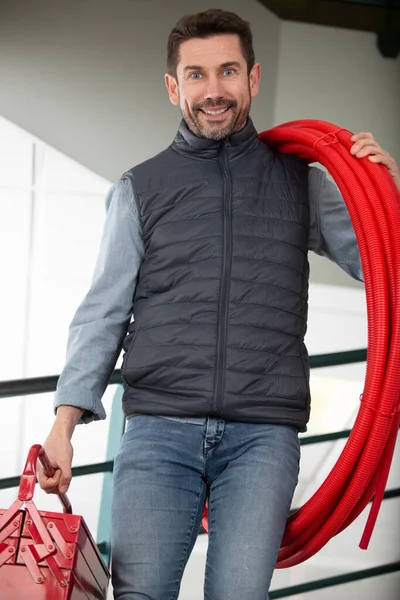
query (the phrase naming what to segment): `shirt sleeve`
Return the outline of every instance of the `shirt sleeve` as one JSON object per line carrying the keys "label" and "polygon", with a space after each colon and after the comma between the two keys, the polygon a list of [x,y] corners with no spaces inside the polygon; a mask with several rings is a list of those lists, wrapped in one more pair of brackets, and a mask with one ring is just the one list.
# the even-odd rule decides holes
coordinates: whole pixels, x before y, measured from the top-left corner
{"label": "shirt sleeve", "polygon": [[354,230],[347,207],[340,192],[335,183],[329,180],[323,170],[310,166],[308,179],[309,189],[310,222],[309,243],[309,249],[320,255],[329,259],[338,265],[353,278],[363,282],[363,276],[361,260]]}
{"label": "shirt sleeve", "polygon": [[133,300],[137,278],[144,252],[142,238],[135,201],[132,195],[132,189],[128,181],[122,178],[111,189],[106,199],[106,218],[98,256],[89,290],[76,312],[69,329],[66,362],[59,379],[54,401],[55,412],[60,405],[77,406],[85,411],[81,421],[87,423],[93,420],[105,419],[106,415],[101,400],[121,351],[122,345],[133,311]]}

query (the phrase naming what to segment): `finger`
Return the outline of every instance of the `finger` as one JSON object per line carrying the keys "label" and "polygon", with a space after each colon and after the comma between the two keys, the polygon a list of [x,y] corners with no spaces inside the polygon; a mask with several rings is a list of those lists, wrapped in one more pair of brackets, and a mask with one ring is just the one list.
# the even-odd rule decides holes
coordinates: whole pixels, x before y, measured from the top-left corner
{"label": "finger", "polygon": [[376,141],[372,138],[365,138],[361,140],[360,140],[353,145],[350,150],[350,152],[354,155],[358,153],[359,151],[368,146],[373,147],[378,151],[383,151],[383,150]]}
{"label": "finger", "polygon": [[63,464],[61,468],[61,474],[59,482],[59,491],[62,493],[66,493],[68,490],[72,477],[71,467],[67,464]]}
{"label": "finger", "polygon": [[374,145],[367,145],[359,150],[355,155],[358,158],[362,158],[368,155],[378,155],[383,157],[387,154],[386,153],[383,149],[378,146]]}
{"label": "finger", "polygon": [[352,135],[350,139],[351,141],[355,142],[359,140],[361,140],[365,138],[372,138],[373,140],[373,136],[372,133],[368,132],[359,132],[357,133]]}
{"label": "finger", "polygon": [[46,493],[55,493],[58,491],[60,480],[61,472],[57,471],[55,475],[51,478],[44,476],[38,480],[41,488]]}
{"label": "finger", "polygon": [[45,481],[49,478],[49,474],[45,472],[41,464],[39,462],[37,465],[37,478],[40,484]]}
{"label": "finger", "polygon": [[[58,487],[57,492],[66,493],[69,487],[72,477],[71,467],[70,462],[62,460],[52,461],[50,460],[52,471],[50,472],[46,471],[39,463],[38,468],[38,478],[40,485],[44,491],[51,490],[53,486]],[[55,493],[51,491],[47,493]]]}
{"label": "finger", "polygon": [[60,492],[66,494],[69,488],[69,487],[72,477],[70,476],[63,475],[60,480],[59,489]]}
{"label": "finger", "polygon": [[54,494],[58,495],[59,494],[59,490],[57,486],[52,486],[54,487],[49,487],[44,489],[43,491],[47,494],[49,495]]}
{"label": "finger", "polygon": [[395,161],[389,156],[382,155],[378,154],[375,155],[375,154],[368,157],[370,161],[378,164],[382,164],[386,166],[389,170],[394,169],[395,165]]}
{"label": "finger", "polygon": [[38,479],[47,479],[53,477],[56,471],[58,471],[58,467],[57,465],[52,463],[52,469],[51,471],[44,469],[42,465],[39,462],[37,466],[37,471]]}
{"label": "finger", "polygon": [[67,493],[72,477],[71,469],[66,465],[60,465],[60,466],[53,475],[52,477],[48,477],[44,471],[38,475],[39,483],[41,488],[47,493]]}

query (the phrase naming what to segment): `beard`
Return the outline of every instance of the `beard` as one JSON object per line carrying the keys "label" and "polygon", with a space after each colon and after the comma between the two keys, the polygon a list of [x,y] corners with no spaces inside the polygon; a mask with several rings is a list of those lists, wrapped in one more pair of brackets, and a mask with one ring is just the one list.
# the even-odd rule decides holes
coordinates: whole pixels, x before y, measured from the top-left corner
{"label": "beard", "polygon": [[[250,96],[248,104],[239,109],[236,100],[227,100],[207,101],[201,104],[193,105],[191,111],[185,110],[181,107],[181,114],[188,127],[196,136],[216,141],[225,139],[234,133],[244,127],[251,108],[251,98]],[[217,107],[230,109],[231,115],[228,122],[223,124],[217,121],[211,121],[205,122],[200,113],[207,110],[211,110]]]}

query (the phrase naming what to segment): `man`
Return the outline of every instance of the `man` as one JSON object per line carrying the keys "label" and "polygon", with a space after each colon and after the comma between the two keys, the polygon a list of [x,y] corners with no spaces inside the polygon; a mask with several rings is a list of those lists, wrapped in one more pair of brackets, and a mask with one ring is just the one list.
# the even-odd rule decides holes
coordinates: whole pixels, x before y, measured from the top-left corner
{"label": "man", "polygon": [[[47,492],[66,491],[71,478],[72,447],[70,440],[76,424],[106,417],[100,400],[123,345],[124,410],[129,422],[115,463],[112,538],[114,598],[122,600],[176,600],[183,571],[197,536],[206,496],[209,500],[209,537],[204,598],[211,600],[266,600],[299,469],[299,431],[305,431],[309,415],[308,359],[303,340],[306,331],[309,248],[334,260],[355,278],[363,279],[353,230],[343,200],[321,170],[311,169],[299,158],[276,153],[259,141],[249,115],[251,99],[258,94],[261,67],[255,62],[249,25],[233,13],[212,10],[181,19],[169,37],[166,84],[171,102],[180,107],[183,119],[174,142],[164,152],[125,173],[108,196],[105,230],[91,288],[71,324],[68,356],[56,393],[56,421],[44,446],[57,471],[53,479],[41,472],[40,483]],[[366,132],[355,135],[352,153],[387,165],[399,186],[399,174],[395,162]]]}

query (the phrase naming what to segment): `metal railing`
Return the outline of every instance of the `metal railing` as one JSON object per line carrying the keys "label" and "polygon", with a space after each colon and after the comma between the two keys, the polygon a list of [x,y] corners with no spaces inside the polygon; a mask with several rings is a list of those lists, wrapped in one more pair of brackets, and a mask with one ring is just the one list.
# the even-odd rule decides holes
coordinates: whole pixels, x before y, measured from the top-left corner
{"label": "metal railing", "polygon": [[[124,418],[121,408],[122,383],[120,370],[115,370],[110,380],[109,384],[117,384],[117,390],[114,396],[111,410],[109,434],[106,456],[106,461],[72,468],[73,477],[104,473],[103,489],[98,530],[98,546],[107,564],[110,564],[110,524],[112,475],[114,460],[124,429]],[[291,596],[392,573],[400,571],[400,561],[371,568],[308,582],[302,584],[270,591],[270,600]],[[0,398],[47,393],[55,390],[59,376],[44,377],[0,382]],[[310,368],[318,368],[365,362],[367,354],[366,349],[310,356]],[[300,441],[302,446],[321,443],[325,443],[347,438],[352,430],[344,430],[326,434],[301,437]],[[20,476],[0,479],[0,490],[19,486]],[[385,491],[384,500],[400,498],[400,488]]]}

